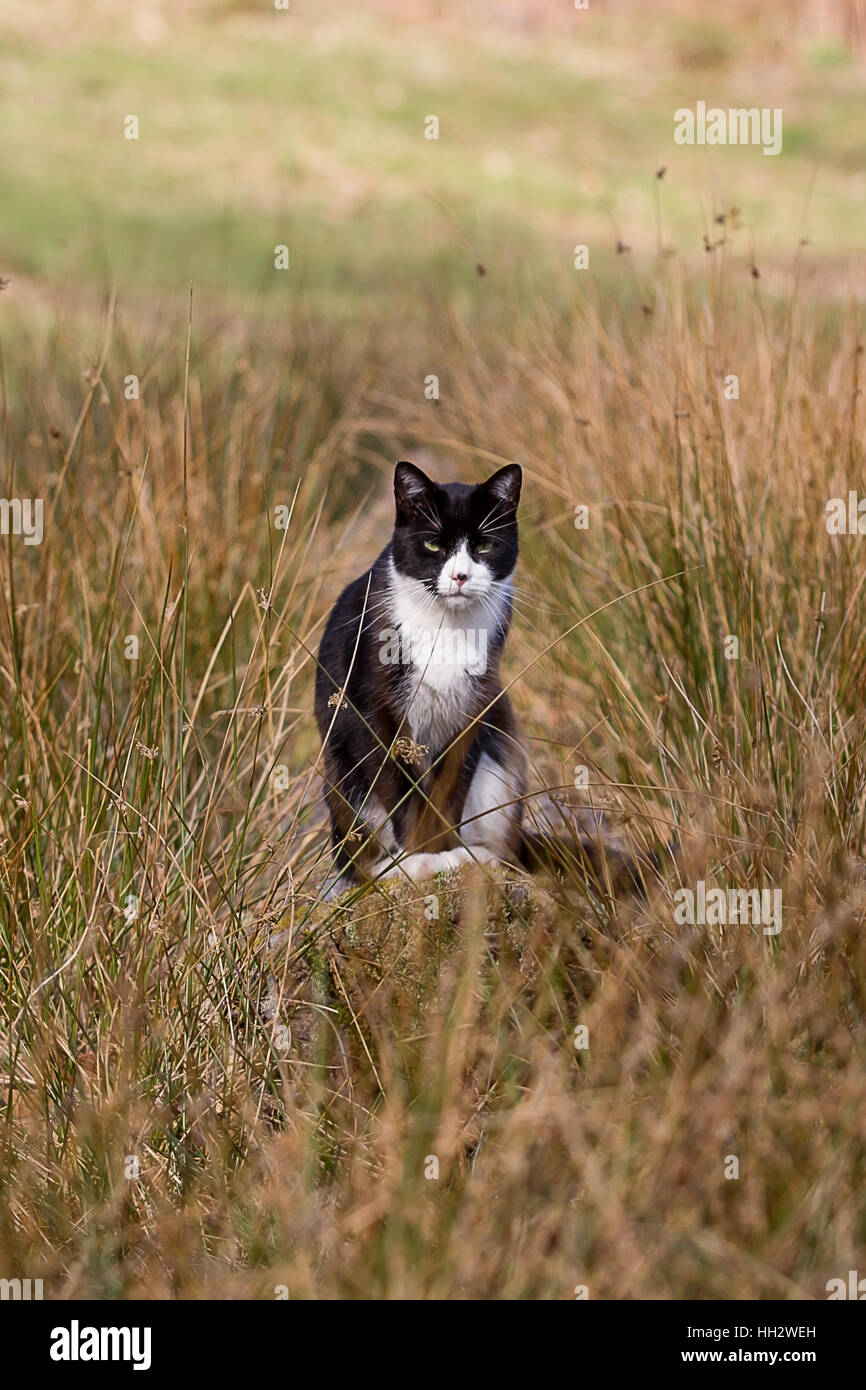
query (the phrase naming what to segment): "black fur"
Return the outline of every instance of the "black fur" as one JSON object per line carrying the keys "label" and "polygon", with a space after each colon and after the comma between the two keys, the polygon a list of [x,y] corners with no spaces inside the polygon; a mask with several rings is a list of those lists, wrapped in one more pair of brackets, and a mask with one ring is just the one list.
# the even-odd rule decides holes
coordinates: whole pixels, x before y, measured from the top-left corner
{"label": "black fur", "polygon": [[[485,672],[475,677],[464,729],[445,741],[444,747],[430,747],[422,759],[405,747],[409,733],[405,719],[405,667],[380,660],[381,632],[390,624],[391,561],[397,572],[420,582],[434,601],[438,574],[459,541],[465,541],[473,558],[480,553],[495,579],[504,580],[512,573],[518,557],[517,511],[522,471],[515,465],[506,466],[481,485],[436,484],[411,463],[401,462],[395,469],[395,523],[392,539],[368,571],[346,587],[335,604],[321,642],[316,682],[316,717],[324,745],[323,765],[337,869],[349,877],[385,853],[401,852],[411,847],[438,850],[460,843],[455,829],[472,775],[484,751],[499,761],[521,759],[511,707],[499,684],[498,662],[511,619],[511,602],[503,602],[500,625],[491,636]],[[471,721],[489,705],[493,705],[476,724]],[[515,825],[519,827],[520,807],[515,809]],[[432,553],[424,541],[441,547]]]}

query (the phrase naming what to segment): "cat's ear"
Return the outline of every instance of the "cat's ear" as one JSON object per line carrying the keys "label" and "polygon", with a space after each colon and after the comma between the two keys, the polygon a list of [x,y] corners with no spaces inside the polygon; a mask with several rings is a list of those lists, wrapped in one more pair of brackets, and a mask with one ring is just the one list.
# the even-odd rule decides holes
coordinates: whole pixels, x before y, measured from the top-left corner
{"label": "cat's ear", "polygon": [[394,486],[396,509],[398,518],[410,519],[417,516],[425,503],[432,499],[436,486],[423,471],[410,462],[403,461],[396,465],[394,477]]}
{"label": "cat's ear", "polygon": [[516,510],[520,496],[522,480],[522,471],[519,465],[511,464],[500,469],[482,484],[484,491],[499,504],[499,515]]}

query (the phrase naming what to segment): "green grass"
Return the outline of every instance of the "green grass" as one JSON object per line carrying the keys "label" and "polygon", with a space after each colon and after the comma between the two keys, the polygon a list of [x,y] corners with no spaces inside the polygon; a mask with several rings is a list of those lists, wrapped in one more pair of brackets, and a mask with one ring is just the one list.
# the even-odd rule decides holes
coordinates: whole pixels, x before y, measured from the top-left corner
{"label": "green grass", "polygon": [[[601,264],[619,236],[643,254],[656,246],[656,193],[660,194],[664,239],[697,254],[706,219],[736,202],[761,256],[775,260],[801,224],[813,176],[818,180],[805,225],[823,251],[843,252],[856,246],[858,232],[847,213],[856,171],[859,86],[848,67],[822,69],[820,84],[805,59],[759,95],[785,111],[785,149],[772,161],[755,149],[689,150],[672,144],[673,110],[701,98],[733,105],[757,101],[753,69],[743,72],[741,51],[708,70],[701,46],[685,53],[621,43],[616,29],[601,20],[554,41],[543,34],[507,44],[482,27],[458,45],[366,17],[344,16],[339,25],[275,13],[256,21],[224,20],[204,30],[181,21],[170,41],[153,48],[83,38],[63,49],[8,38],[0,54],[0,102],[6,150],[1,186],[4,267],[61,284],[67,279],[176,291],[191,281],[227,294],[297,295],[326,312],[369,312],[395,273],[447,297],[463,298],[476,259],[499,267],[540,254],[568,270],[574,242],[587,241]],[[272,269],[273,245],[288,243],[295,267],[288,287]],[[141,122],[140,141],[123,139],[123,118],[133,112]],[[427,114],[440,116],[440,140],[423,139]],[[669,169],[661,189],[652,178],[660,163]]]}

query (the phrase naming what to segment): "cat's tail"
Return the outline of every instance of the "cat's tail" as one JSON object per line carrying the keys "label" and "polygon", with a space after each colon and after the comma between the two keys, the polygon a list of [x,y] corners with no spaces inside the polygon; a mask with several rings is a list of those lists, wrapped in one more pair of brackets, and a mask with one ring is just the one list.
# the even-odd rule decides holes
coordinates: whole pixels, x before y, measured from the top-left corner
{"label": "cat's tail", "polygon": [[679,846],[673,841],[661,850],[636,851],[622,833],[611,827],[603,812],[590,807],[562,804],[545,795],[529,801],[521,830],[518,854],[520,865],[529,872],[545,870],[561,873],[572,872],[577,868],[591,873],[601,885],[644,893],[649,883],[657,878],[663,859],[677,856]]}

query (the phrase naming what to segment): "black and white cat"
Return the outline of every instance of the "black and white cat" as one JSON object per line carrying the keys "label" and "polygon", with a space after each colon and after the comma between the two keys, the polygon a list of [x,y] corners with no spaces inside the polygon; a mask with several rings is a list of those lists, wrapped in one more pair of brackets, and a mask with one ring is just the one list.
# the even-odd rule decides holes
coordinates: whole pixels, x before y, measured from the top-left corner
{"label": "black and white cat", "polygon": [[414,880],[472,861],[516,860],[519,855],[526,761],[517,737],[512,706],[500,683],[499,660],[512,617],[512,580],[518,556],[517,512],[522,478],[518,465],[506,465],[480,485],[436,484],[412,463],[400,462],[394,471],[395,523],[392,539],[371,568],[343,591],[332,610],[320,647],[316,686],[316,715],[323,742],[323,764],[337,874],[330,897],[360,878],[404,874]]}

